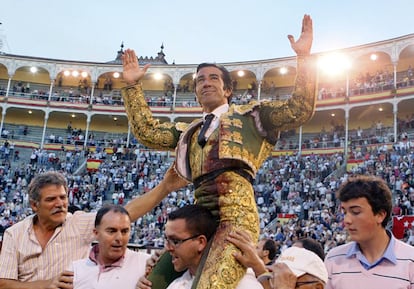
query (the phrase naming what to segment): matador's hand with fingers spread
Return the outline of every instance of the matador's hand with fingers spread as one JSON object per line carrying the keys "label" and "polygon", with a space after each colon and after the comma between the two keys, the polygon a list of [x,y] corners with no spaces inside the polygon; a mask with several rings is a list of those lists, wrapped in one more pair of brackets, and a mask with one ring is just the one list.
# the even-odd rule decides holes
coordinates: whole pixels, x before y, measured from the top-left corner
{"label": "matador's hand with fingers spread", "polygon": [[302,23],[302,29],[301,34],[298,40],[296,42],[292,35],[288,35],[288,38],[291,44],[291,46],[298,56],[302,56],[311,54],[310,53],[313,39],[313,25],[311,17],[308,15],[304,15]]}
{"label": "matador's hand with fingers spread", "polygon": [[142,78],[150,66],[150,64],[146,64],[141,70],[135,51],[127,48],[122,56],[123,68],[123,78],[129,86],[130,85],[134,84]]}

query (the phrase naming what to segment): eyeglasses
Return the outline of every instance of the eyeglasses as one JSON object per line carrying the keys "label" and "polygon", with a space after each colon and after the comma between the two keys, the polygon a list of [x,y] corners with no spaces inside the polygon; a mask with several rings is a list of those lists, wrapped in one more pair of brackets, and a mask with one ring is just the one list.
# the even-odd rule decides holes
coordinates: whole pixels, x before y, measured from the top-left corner
{"label": "eyeglasses", "polygon": [[202,235],[200,234],[196,234],[198,235],[195,235],[185,239],[180,239],[168,238],[166,235],[165,237],[165,241],[167,245],[171,247],[176,248],[186,241],[191,240],[200,236]]}
{"label": "eyeglasses", "polygon": [[297,288],[301,286],[311,284],[317,283],[320,281],[316,280],[312,280],[314,281],[308,281],[296,282],[295,288]]}

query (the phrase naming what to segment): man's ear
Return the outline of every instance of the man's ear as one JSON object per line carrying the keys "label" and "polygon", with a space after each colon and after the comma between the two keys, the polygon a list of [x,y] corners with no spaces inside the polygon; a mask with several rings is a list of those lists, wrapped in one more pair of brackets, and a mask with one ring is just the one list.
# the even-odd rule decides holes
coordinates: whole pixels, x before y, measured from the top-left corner
{"label": "man's ear", "polygon": [[317,284],[316,282],[315,288],[318,289],[324,289],[325,287],[322,283],[318,282]]}
{"label": "man's ear", "polygon": [[225,94],[226,98],[229,98],[232,94],[233,90],[230,88],[226,88],[228,89],[224,89]]}
{"label": "man's ear", "polygon": [[199,242],[198,249],[199,254],[200,253],[202,253],[207,246],[208,242],[207,238],[205,237],[207,236],[201,235],[198,237]]}
{"label": "man's ear", "polygon": [[38,208],[38,202],[36,201],[30,200],[30,205],[33,211],[36,212],[37,212]]}
{"label": "man's ear", "polygon": [[375,215],[377,219],[377,222],[380,224],[382,224],[383,220],[386,218],[387,214],[385,210],[382,210]]}

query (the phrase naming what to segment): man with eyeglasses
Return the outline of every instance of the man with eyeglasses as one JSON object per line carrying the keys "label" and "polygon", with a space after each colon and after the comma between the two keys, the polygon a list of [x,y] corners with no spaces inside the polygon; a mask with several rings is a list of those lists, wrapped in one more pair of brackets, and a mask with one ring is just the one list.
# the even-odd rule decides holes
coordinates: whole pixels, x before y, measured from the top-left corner
{"label": "man with eyeglasses", "polygon": [[[206,257],[206,250],[217,229],[217,223],[216,219],[207,208],[197,205],[189,205],[178,209],[170,213],[165,228],[165,248],[172,257],[172,263],[175,271],[180,272],[185,271],[182,276],[174,280],[166,289],[190,289],[195,278],[194,277],[199,267],[201,260]],[[248,270],[236,287],[238,289],[247,289],[264,288],[256,279],[252,271]],[[137,288],[150,289],[153,283],[143,277],[138,284]]]}

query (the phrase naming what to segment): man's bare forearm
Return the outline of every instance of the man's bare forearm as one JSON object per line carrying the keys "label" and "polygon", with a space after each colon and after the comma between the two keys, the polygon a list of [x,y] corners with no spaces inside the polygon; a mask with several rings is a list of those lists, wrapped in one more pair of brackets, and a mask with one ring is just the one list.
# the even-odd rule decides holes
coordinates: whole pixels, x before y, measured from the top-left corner
{"label": "man's bare forearm", "polygon": [[51,281],[52,280],[44,280],[29,282],[23,282],[15,280],[7,279],[0,279],[0,289],[48,289],[52,289],[52,287],[50,287]]}
{"label": "man's bare forearm", "polygon": [[126,205],[125,204],[125,209],[130,213],[131,221],[135,221],[144,215],[151,210],[158,204],[170,193],[165,185],[161,182],[160,184],[155,187],[150,191],[132,200]]}
{"label": "man's bare forearm", "polygon": [[129,213],[132,221],[136,221],[136,220],[144,215],[151,210],[165,198],[169,193],[185,186],[189,183],[177,175],[173,164],[167,171],[165,175],[163,180],[155,187],[150,191],[134,199],[128,203],[125,207]]}

